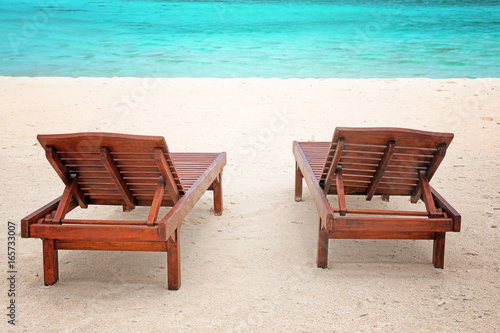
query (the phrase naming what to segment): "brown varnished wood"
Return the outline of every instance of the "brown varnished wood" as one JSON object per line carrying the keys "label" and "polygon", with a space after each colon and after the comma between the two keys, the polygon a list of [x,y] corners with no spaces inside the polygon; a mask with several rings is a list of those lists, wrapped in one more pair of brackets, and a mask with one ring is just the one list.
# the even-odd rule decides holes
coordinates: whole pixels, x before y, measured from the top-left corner
{"label": "brown varnished wood", "polygon": [[[64,164],[60,159],[55,149],[51,146],[45,146],[46,155],[47,159],[61,179],[65,185],[69,184],[70,180],[70,174]],[[81,208],[87,208],[86,198],[83,192],[77,187],[73,190],[75,198],[78,202]]]}
{"label": "brown varnished wood", "polygon": [[152,226],[155,224],[161,205],[162,198],[164,194],[165,188],[165,183],[163,177],[160,177],[157,186],[154,197],[151,207],[147,222],[148,226]]}
{"label": "brown varnished wood", "polygon": [[[438,148],[430,162],[425,174],[428,181],[430,181],[445,156],[447,146],[444,144],[440,144]],[[423,184],[419,183],[413,192],[410,199],[412,203],[416,203],[421,195],[422,189],[422,185]]]}
{"label": "brown varnished wood", "polygon": [[360,232],[374,231],[395,232],[440,232],[453,231],[453,224],[451,218],[386,218],[364,217],[335,217],[334,224],[334,231],[349,231],[353,233]]}
{"label": "brown varnished wood", "polygon": [[40,208],[34,212],[30,214],[21,220],[21,237],[26,238],[30,237],[29,230],[29,226],[34,223],[39,222],[37,221],[53,211],[57,209],[62,197],[58,197],[44,206]]}
{"label": "brown varnished wood", "polygon": [[[72,158],[71,163],[82,161],[86,158],[91,158],[94,164],[101,163],[101,171],[95,171],[95,168],[88,170],[81,166],[79,176],[79,183],[84,191],[90,198],[87,198],[90,204],[110,204],[123,205],[123,201],[117,200],[119,196],[119,192],[100,160],[100,153],[96,152],[86,152],[74,153],[62,152],[63,161]],[[110,152],[127,185],[136,200],[137,205],[151,205],[158,178],[161,175],[156,167],[156,171],[152,172],[137,171],[135,172],[121,170],[123,160],[130,161],[134,158],[139,158],[141,162],[150,161],[152,167],[156,165],[154,158],[154,152],[148,153],[136,154],[124,152]],[[189,188],[210,164],[217,155],[212,153],[171,153],[165,154],[169,159],[173,166],[174,162],[178,168],[178,175],[174,177],[175,182],[182,182],[183,187]],[[172,206],[172,199],[166,190],[162,202],[162,206]],[[88,147],[88,144],[84,144],[83,147]],[[72,146],[78,146],[75,142]],[[102,141],[96,140],[97,144]],[[155,143],[149,145],[153,147]],[[71,169],[72,172],[77,169]]]}
{"label": "brown varnished wood", "polygon": [[[154,158],[154,148],[161,148],[164,152],[165,157],[179,191],[183,193],[184,190],[173,159],[163,138],[158,137],[103,133],[78,133],[74,134],[52,135],[39,135],[38,138],[43,147],[48,146],[54,147],[57,151],[68,172],[77,173],[81,183],[85,182],[85,194],[92,196],[101,184],[113,183],[101,160],[100,145],[108,147],[111,155],[117,167],[126,183],[133,182],[139,182],[146,178],[150,178],[154,187],[160,174]],[[202,173],[197,168],[202,168],[211,154],[203,153],[191,153],[187,154],[179,153],[190,161],[182,163],[191,163],[184,172],[191,167],[193,177]],[[191,184],[195,181],[186,176],[186,181]],[[153,192],[149,197],[149,203],[145,204],[149,206],[153,198]],[[135,194],[132,188],[128,186],[131,192]],[[94,201],[91,196],[88,201]],[[114,190],[118,191],[115,185]]]}
{"label": "brown varnished wood", "polygon": [[44,277],[44,283],[46,286],[55,284],[59,280],[58,257],[58,252],[55,246],[55,243],[53,239],[42,239],[43,253]]}
{"label": "brown varnished wood", "polygon": [[222,197],[223,199],[222,184],[222,171],[215,179],[210,187],[212,188],[214,199],[214,213],[217,217],[218,216],[222,215],[223,209],[223,202]]}
{"label": "brown varnished wood", "polygon": [[108,241],[160,241],[165,239],[160,228],[154,227],[147,227],[144,222],[143,226],[129,225],[90,225],[84,224],[80,225],[36,224],[31,225],[30,233],[31,237],[50,239],[64,239],[85,240]]}
{"label": "brown varnished wood", "polygon": [[444,133],[424,131],[412,129],[384,127],[360,127],[358,128],[336,127],[333,140],[336,141],[338,137],[342,137],[346,138],[346,143],[355,144],[368,144],[373,146],[377,145],[385,147],[388,140],[397,142],[397,145],[403,147],[415,147],[418,149],[431,149],[442,143],[448,146],[453,138],[453,134],[449,133]]}
{"label": "brown varnished wood", "polygon": [[[315,202],[320,218],[317,267],[326,268],[328,259],[327,239],[425,239],[434,241],[433,261],[436,268],[442,268],[444,260],[444,236],[446,232],[460,230],[461,217],[428,183],[438,168],[453,137],[453,134],[430,132],[396,128],[337,128],[331,142],[294,142],[294,151],[297,167],[309,188]],[[412,200],[422,198],[426,206],[426,211],[410,211],[359,209],[350,209],[344,206],[346,195],[365,195],[369,201],[374,195],[382,195],[383,200],[393,196],[408,196]],[[339,208],[331,209],[325,197],[330,193],[338,196]],[[329,185],[324,192],[318,190],[328,179]],[[298,176],[296,170],[296,189]],[[355,214],[360,216],[347,216]]]}
{"label": "brown varnished wood", "polygon": [[435,236],[435,232],[404,232],[378,231],[359,231],[355,233],[350,231],[340,230],[336,230],[334,231],[330,231],[329,237],[332,239],[401,239],[424,240],[434,240]]}
{"label": "brown varnished wood", "polygon": [[326,269],[328,265],[328,250],[329,236],[328,229],[323,227],[326,224],[322,222],[320,217],[319,221],[318,240],[317,267],[320,268]]}
{"label": "brown varnished wood", "polygon": [[446,233],[444,232],[436,232],[433,244],[433,263],[436,269],[437,268],[444,268],[444,263],[445,241],[445,237]]}
{"label": "brown varnished wood", "polygon": [[300,202],[302,199],[302,194],[303,186],[302,188],[303,182],[303,176],[296,162],[295,169],[295,201]]}
{"label": "brown varnished wood", "polygon": [[71,201],[73,200],[75,191],[77,188],[77,178],[74,174],[70,176],[69,182],[66,186],[62,196],[59,204],[53,218],[53,223],[60,223],[60,220],[69,212],[70,208]]}
{"label": "brown varnished wood", "polygon": [[[147,221],[141,220],[99,220],[77,219],[63,219],[59,222],[62,224],[71,225],[111,225],[115,226],[124,225],[130,225],[143,226],[147,224]],[[48,224],[52,224],[53,220],[50,218],[45,218],[44,223]]]}
{"label": "brown varnished wood", "polygon": [[181,272],[180,259],[180,250],[179,227],[175,230],[174,234],[169,237],[167,241],[167,263],[168,285],[168,290],[178,290],[181,285],[180,270]]}
{"label": "brown varnished wood", "polygon": [[368,187],[366,196],[366,200],[371,200],[384,175],[385,172],[392,157],[394,152],[395,142],[390,140],[387,144],[387,147],[380,161],[373,177]]}
{"label": "brown varnished wood", "polygon": [[422,192],[422,197],[426,207],[426,209],[430,217],[432,218],[437,216],[437,213],[435,205],[434,200],[432,197],[430,186],[426,174],[425,176],[425,171],[420,171],[419,176]]}
{"label": "brown varnished wood", "polygon": [[[391,216],[389,215],[404,216],[418,216],[425,217],[429,216],[428,212],[412,211],[405,211],[383,210],[378,210],[358,209],[346,209],[346,214],[354,214],[377,215],[386,215]],[[436,216],[436,217],[440,216],[444,216],[444,214],[437,211]],[[335,213],[339,213],[341,211],[338,209],[333,208],[335,209],[333,209]]]}
{"label": "brown varnished wood", "polygon": [[[163,137],[129,135],[108,133],[77,133],[58,135],[39,135],[38,139],[45,150],[48,160],[66,185],[63,195],[24,218],[21,225],[23,237],[42,238],[44,253],[44,283],[48,285],[56,282],[58,278],[57,250],[167,251],[168,265],[168,287],[173,290],[180,287],[179,229],[182,221],[207,189],[214,190],[214,211],[217,215],[222,213],[222,170],[226,163],[226,153],[170,153]],[[65,215],[79,204],[85,208],[87,204],[123,206],[126,211],[138,206],[152,206],[147,219],[142,221],[112,220],[66,219]],[[158,214],[161,206],[172,206],[171,210],[158,222]]]}
{"label": "brown varnished wood", "polygon": [[217,176],[222,172],[223,167],[226,163],[226,153],[220,153],[217,157],[194,184],[189,189],[169,212],[159,221],[157,223],[164,231],[166,237],[170,237],[179,226],[183,220],[205,192],[214,181]]}
{"label": "brown varnished wood", "polygon": [[298,142],[293,142],[293,151],[295,156],[296,162],[302,173],[305,181],[309,188],[310,192],[319,214],[321,223],[323,223],[323,229],[325,229],[328,221],[333,218],[333,211],[326,197],[323,192],[323,190],[320,186],[318,178],[315,177],[311,167],[308,163],[304,152]]}
{"label": "brown varnished wood", "polygon": [[125,203],[128,209],[134,209],[136,204],[135,200],[127,185],[114,161],[111,155],[108,147],[102,146],[100,149],[101,156],[101,160],[106,170],[111,178],[115,184],[117,189]]}
{"label": "brown varnished wood", "polygon": [[427,169],[426,174],[428,180],[430,181],[444,158],[446,154],[447,146],[444,142],[438,146],[438,147]]}
{"label": "brown varnished wood", "polygon": [[[99,205],[121,205],[122,201],[121,197],[99,196],[95,196],[94,199],[90,200],[88,204]],[[138,206],[150,206],[152,202],[151,198],[148,196],[140,196],[136,195],[135,197]],[[161,203],[162,207],[170,207],[174,206],[173,201],[168,198],[164,197]]]}
{"label": "brown varnished wood", "polygon": [[[418,171],[426,168],[423,166],[414,165],[417,167],[411,168],[400,164],[401,156],[405,156],[403,160],[410,158],[422,159],[420,155],[404,155],[396,153],[402,149],[406,153],[410,152],[408,149],[395,146],[393,157],[387,168],[375,194],[402,195],[408,195],[413,191],[414,185],[418,183]],[[379,162],[361,163],[353,163],[352,158],[348,162],[344,162],[344,156],[339,163],[343,168],[345,190],[345,194],[366,194],[367,189],[370,182],[374,175]],[[325,142],[301,142],[300,144],[313,170],[314,175],[319,179],[325,175],[322,171],[325,166],[325,162],[330,144]],[[384,152],[385,146],[377,148],[380,152],[375,155],[380,160]],[[329,194],[336,194],[335,180],[333,180],[330,189]],[[432,157],[432,155],[428,155],[426,165],[427,165]],[[351,155],[357,152],[352,150],[348,153]],[[344,152],[348,152],[345,148]],[[425,151],[433,151],[429,149]],[[403,186],[396,186],[399,184]]]}
{"label": "brown varnished wood", "polygon": [[175,183],[174,177],[169,166],[164,154],[163,150],[160,148],[155,148],[154,154],[156,163],[159,170],[166,184],[166,187],[174,203],[178,201],[180,197],[180,193],[178,188]]}
{"label": "brown varnished wood", "polygon": [[336,144],[332,143],[330,150],[331,151],[335,149],[332,155],[331,161],[327,160],[325,164],[324,171],[326,174],[326,178],[320,180],[320,184],[323,188],[325,193],[328,193],[332,182],[334,178],[334,175],[341,158],[343,152],[345,141],[344,137],[338,137]]}
{"label": "brown varnished wood", "polygon": [[461,215],[431,186],[431,192],[436,205],[440,208],[444,210],[449,217],[452,218],[453,222],[453,228],[455,232],[459,232],[461,228]]}
{"label": "brown varnished wood", "polygon": [[345,216],[347,212],[345,195],[344,194],[344,184],[342,172],[342,167],[337,167],[337,169],[335,173],[336,181],[337,192],[339,208],[339,212],[340,216]]}
{"label": "brown varnished wood", "polygon": [[167,252],[167,243],[164,241],[153,242],[135,241],[130,242],[116,241],[92,241],[62,240],[56,240],[55,243],[56,248],[60,250],[94,250],[117,251],[137,251],[160,252]]}

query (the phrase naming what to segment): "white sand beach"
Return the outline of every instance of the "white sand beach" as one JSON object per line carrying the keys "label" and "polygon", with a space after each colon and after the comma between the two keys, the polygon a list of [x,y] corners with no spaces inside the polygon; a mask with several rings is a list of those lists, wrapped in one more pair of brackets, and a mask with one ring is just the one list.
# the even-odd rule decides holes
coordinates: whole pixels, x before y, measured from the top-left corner
{"label": "white sand beach", "polygon": [[[151,79],[129,78],[22,78],[0,77],[0,198],[2,290],[1,306],[7,314],[7,221],[16,222],[16,326],[9,325],[4,314],[0,331],[19,332],[405,332],[498,332],[500,293],[500,79]],[[182,286],[177,292],[166,289],[166,253],[59,251],[60,282],[47,288],[43,284],[42,246],[40,239],[20,239],[20,219],[62,194],[63,184],[48,162],[35,136],[41,133],[65,133],[94,131],[164,136],[171,151],[206,152],[226,151],[228,160],[223,179],[224,215],[214,217],[211,191],[204,195],[182,224],[181,235]],[[317,230],[318,213],[305,183],[303,202],[294,202],[294,172],[293,141],[330,141],[336,126],[399,127],[455,133],[455,138],[431,183],[462,215],[462,232],[447,234],[444,270],[432,266],[432,242],[407,240],[330,240],[329,269],[316,268]],[[90,207],[72,216],[104,216],[108,218],[147,218],[148,206],[123,214],[121,207]],[[405,209],[408,200],[393,200],[388,204],[375,197],[372,204]],[[347,200],[351,208],[362,208],[365,200]]]}

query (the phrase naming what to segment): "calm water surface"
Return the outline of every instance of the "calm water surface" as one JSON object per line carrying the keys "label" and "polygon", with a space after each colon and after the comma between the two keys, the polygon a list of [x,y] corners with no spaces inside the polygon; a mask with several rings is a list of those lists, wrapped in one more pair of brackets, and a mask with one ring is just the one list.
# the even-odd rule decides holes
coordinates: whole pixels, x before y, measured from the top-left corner
{"label": "calm water surface", "polygon": [[0,75],[19,76],[81,76],[110,77],[114,76],[155,77],[260,77],[299,78],[314,77],[365,78],[424,77],[435,78],[458,77],[500,77],[500,1],[442,0],[427,1],[353,0],[328,1],[294,0],[174,1],[128,0],[87,1],[79,0],[0,0]]}

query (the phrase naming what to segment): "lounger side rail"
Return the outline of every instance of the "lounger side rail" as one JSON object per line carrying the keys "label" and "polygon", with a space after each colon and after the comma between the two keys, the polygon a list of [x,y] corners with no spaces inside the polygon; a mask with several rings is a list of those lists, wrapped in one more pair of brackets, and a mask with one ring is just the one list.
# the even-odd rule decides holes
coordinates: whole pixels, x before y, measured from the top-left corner
{"label": "lounger side rail", "polygon": [[293,146],[293,150],[296,160],[296,196],[295,194],[296,201],[300,201],[302,197],[302,178],[305,180],[317,209],[321,222],[321,226],[324,230],[328,225],[333,223],[334,213],[318,181],[314,175],[313,171],[307,160],[303,151],[298,142],[294,141]]}

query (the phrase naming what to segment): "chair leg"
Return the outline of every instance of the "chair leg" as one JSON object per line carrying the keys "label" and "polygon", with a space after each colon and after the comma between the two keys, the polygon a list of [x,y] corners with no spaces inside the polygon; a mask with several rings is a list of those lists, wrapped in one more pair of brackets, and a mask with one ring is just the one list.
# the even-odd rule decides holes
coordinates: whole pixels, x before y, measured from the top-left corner
{"label": "chair leg", "polygon": [[175,230],[174,235],[167,240],[167,259],[168,281],[168,290],[178,290],[181,284],[180,269],[180,247],[179,228]]}
{"label": "chair leg", "polygon": [[328,262],[328,249],[329,235],[327,230],[326,229],[322,230],[321,226],[322,222],[320,217],[319,222],[319,231],[318,244],[317,263],[317,267],[319,268],[323,268],[323,269],[327,268]]}
{"label": "chair leg", "polygon": [[444,262],[445,242],[445,233],[443,232],[438,232],[435,234],[435,238],[433,244],[433,263],[436,269],[437,268],[441,268],[441,270],[444,266]]}
{"label": "chair leg", "polygon": [[212,187],[213,187],[214,203],[214,213],[217,217],[218,216],[222,215],[223,209],[223,204],[222,183],[222,173],[220,173],[216,179],[214,181]]}
{"label": "chair leg", "polygon": [[295,201],[299,202],[300,201],[302,200],[302,194],[303,176],[296,162],[295,182]]}
{"label": "chair leg", "polygon": [[59,278],[58,269],[58,252],[55,246],[55,241],[52,239],[45,239],[41,242],[43,243],[43,254],[44,276],[44,283],[46,286],[55,284]]}

